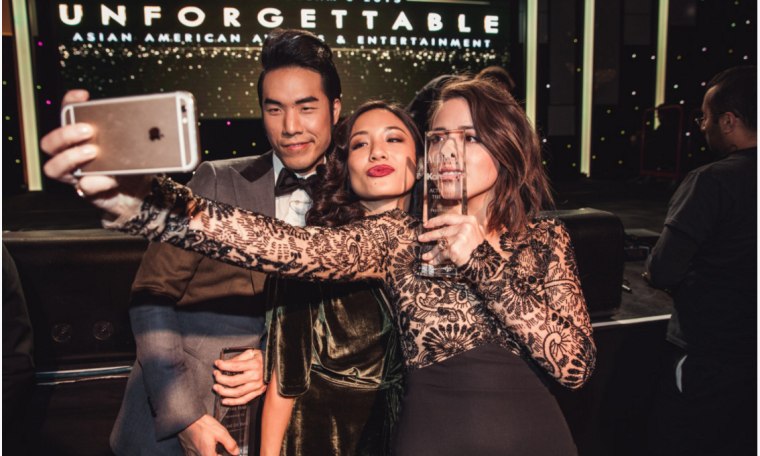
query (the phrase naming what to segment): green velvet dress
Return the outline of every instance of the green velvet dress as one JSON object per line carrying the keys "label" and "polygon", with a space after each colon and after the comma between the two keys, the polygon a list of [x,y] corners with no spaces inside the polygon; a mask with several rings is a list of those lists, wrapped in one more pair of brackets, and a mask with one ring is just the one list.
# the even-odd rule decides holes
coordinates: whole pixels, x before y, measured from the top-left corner
{"label": "green velvet dress", "polygon": [[282,395],[295,398],[293,413],[283,443],[281,455],[388,455],[390,451],[403,393],[403,364],[397,332],[393,323],[391,307],[380,286],[365,282],[346,284],[311,283],[271,278],[268,285],[272,306],[267,315],[268,331],[265,361],[265,380],[270,381],[272,369],[277,368],[279,390]]}

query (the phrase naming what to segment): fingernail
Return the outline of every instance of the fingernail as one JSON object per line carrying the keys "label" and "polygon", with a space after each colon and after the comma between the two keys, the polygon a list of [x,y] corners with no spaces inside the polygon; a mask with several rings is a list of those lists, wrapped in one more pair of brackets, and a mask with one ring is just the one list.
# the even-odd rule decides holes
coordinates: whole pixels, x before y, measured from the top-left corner
{"label": "fingernail", "polygon": [[78,132],[83,135],[89,135],[93,133],[92,127],[88,124],[80,124],[78,127]]}
{"label": "fingernail", "polygon": [[84,145],[80,147],[80,154],[85,157],[89,157],[97,155],[96,154],[96,148],[92,145]]}

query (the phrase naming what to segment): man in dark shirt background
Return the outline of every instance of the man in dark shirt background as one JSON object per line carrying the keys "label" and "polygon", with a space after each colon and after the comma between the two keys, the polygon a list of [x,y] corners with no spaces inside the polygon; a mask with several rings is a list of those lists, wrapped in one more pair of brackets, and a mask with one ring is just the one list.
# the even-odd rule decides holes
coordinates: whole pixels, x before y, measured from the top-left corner
{"label": "man in dark shirt background", "polygon": [[668,326],[667,337],[673,351],[655,401],[651,424],[650,441],[653,454],[682,455],[733,455],[756,454],[757,284],[757,153],[756,146],[757,82],[756,67],[735,67],[719,73],[709,82],[702,104],[703,117],[697,120],[710,148],[725,158],[689,172],[670,201],[663,231],[646,265],[651,285],[672,291],[675,308]]}

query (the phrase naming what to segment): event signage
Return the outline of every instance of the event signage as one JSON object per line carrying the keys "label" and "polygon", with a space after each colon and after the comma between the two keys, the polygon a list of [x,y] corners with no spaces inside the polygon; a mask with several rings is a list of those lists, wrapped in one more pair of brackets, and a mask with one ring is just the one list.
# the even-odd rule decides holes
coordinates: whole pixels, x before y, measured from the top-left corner
{"label": "event signage", "polygon": [[165,5],[152,2],[143,4],[97,3],[57,3],[57,21],[64,39],[70,43],[112,43],[234,45],[262,45],[268,31],[278,27],[312,30],[334,46],[401,46],[447,48],[491,48],[506,25],[502,17],[504,9],[491,5],[498,2],[415,2],[398,0],[384,3],[343,1],[309,2],[278,2],[278,6],[264,6],[264,2],[244,2],[201,6],[169,2]]}
{"label": "event signage", "polygon": [[[256,100],[261,48],[268,35],[276,28],[296,28],[311,31],[331,46],[342,81],[344,113],[348,113],[366,99],[384,98],[407,104],[428,81],[441,74],[475,72],[488,65],[499,65],[514,72],[513,59],[521,69],[522,46],[518,37],[519,0],[193,0],[131,0],[109,1],[73,0],[35,0],[29,3],[38,95],[43,107],[52,106],[68,88],[87,88],[93,98],[185,90],[195,95],[201,119],[259,118],[262,114]],[[43,110],[41,115],[53,123],[58,117]]]}

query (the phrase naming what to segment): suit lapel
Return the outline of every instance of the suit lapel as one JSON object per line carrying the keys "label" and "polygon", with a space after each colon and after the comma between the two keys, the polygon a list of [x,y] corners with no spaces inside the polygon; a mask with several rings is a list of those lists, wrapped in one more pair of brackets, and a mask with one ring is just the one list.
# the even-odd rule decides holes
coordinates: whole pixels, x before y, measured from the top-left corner
{"label": "suit lapel", "polygon": [[270,151],[257,158],[241,171],[239,175],[243,179],[234,179],[233,184],[235,191],[238,196],[238,201],[242,207],[249,209],[261,214],[271,217],[275,217],[274,182],[274,170]]}

